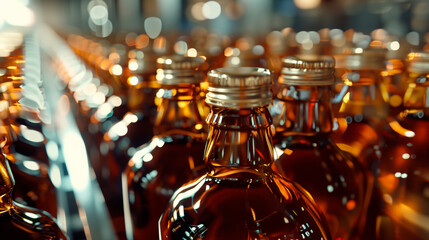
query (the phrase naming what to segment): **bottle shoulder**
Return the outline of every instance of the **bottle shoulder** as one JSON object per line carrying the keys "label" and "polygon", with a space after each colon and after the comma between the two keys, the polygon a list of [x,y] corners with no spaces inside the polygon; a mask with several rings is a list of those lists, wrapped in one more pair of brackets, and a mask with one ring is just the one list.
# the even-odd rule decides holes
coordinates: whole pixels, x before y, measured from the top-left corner
{"label": "bottle shoulder", "polygon": [[312,143],[314,144],[292,143],[283,148],[276,147],[276,157],[275,162],[272,167],[276,172],[285,177],[297,182],[307,189],[321,207],[324,213],[328,215],[333,213],[337,216],[347,217],[357,214],[361,211],[365,195],[365,187],[367,183],[365,177],[365,172],[363,167],[357,159],[350,154],[341,150],[333,143],[330,141],[323,144]]}
{"label": "bottle shoulder", "polygon": [[[321,226],[325,226],[307,193],[299,186],[270,171],[264,174],[255,174],[252,178],[250,172],[233,172],[228,173],[224,172],[220,175],[207,174],[181,188],[174,194],[170,206],[161,220],[161,232],[164,237],[183,237],[188,231],[192,237],[202,239],[248,239],[248,235],[254,238],[262,236],[268,237],[268,239],[287,239],[283,237],[302,239],[302,233],[309,239],[327,239],[327,234]],[[201,223],[196,226],[191,225],[195,222]],[[247,177],[242,178],[243,174]]]}

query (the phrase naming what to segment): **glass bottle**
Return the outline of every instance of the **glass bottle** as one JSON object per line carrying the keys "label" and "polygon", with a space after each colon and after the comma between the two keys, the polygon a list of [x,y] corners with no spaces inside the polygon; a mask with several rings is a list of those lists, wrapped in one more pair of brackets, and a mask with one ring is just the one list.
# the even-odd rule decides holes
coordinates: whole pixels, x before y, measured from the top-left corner
{"label": "glass bottle", "polygon": [[127,85],[128,91],[126,96],[122,96],[123,100],[121,105],[113,110],[111,116],[100,122],[100,133],[101,137],[99,145],[97,147],[99,162],[99,174],[98,181],[102,189],[106,202],[108,208],[117,233],[125,234],[123,202],[121,180],[121,174],[125,169],[130,158],[131,158],[138,147],[150,141],[153,136],[153,129],[157,106],[155,104],[156,94],[160,87],[155,78],[156,72],[156,54],[148,49],[146,51],[134,50],[130,50],[128,65],[123,75],[128,76]]}
{"label": "glass bottle", "polygon": [[331,239],[325,221],[309,194],[299,185],[284,178],[271,170],[273,159],[273,148],[270,128],[271,118],[267,108],[272,99],[270,91],[272,79],[269,69],[243,67],[241,68],[223,68],[212,70],[208,73],[209,86],[206,101],[212,106],[212,110],[206,121],[209,125],[209,130],[205,153],[205,157],[209,170],[206,174],[189,182],[176,191],[168,208],[159,221],[159,229],[160,239],[273,239]]}
{"label": "glass bottle", "polygon": [[175,190],[179,188],[182,184],[204,173],[205,166],[203,158],[206,135],[201,114],[201,109],[198,109],[200,98],[197,88],[204,77],[199,69],[204,61],[201,57],[193,57],[174,56],[157,58],[158,69],[156,79],[163,87],[157,94],[162,97],[155,123],[154,131],[155,135],[151,141],[137,148],[123,175],[124,214],[125,218],[127,235],[128,239],[158,239],[157,226],[159,217],[167,206],[168,202]]}
{"label": "glass bottle", "polygon": [[429,239],[429,227],[427,219],[429,219],[429,177],[429,154],[427,144],[429,140],[429,78],[429,54],[425,52],[417,52],[408,54],[407,63],[407,71],[408,87],[404,95],[404,110],[397,117],[395,121],[391,121],[385,128],[383,132],[382,159],[379,167],[380,173],[377,179],[382,195],[384,214],[378,218],[379,226],[377,239],[388,239],[392,240],[407,239]]}
{"label": "glass bottle", "polygon": [[[68,239],[49,214],[43,211],[36,209],[23,206],[17,203],[12,200],[12,194],[14,186],[14,179],[11,170],[10,170],[8,161],[2,150],[0,156],[0,226],[0,230],[2,233],[2,239],[38,239],[42,240],[51,239]],[[4,135],[2,135],[3,139],[0,147],[3,149],[5,142]]]}
{"label": "glass bottle", "polygon": [[380,192],[374,187],[375,177],[377,173],[380,159],[380,130],[388,121],[389,110],[388,99],[388,95],[385,88],[379,87],[382,81],[381,72],[385,67],[385,51],[380,48],[370,46],[364,49],[358,47],[345,49],[343,54],[336,55],[336,68],[342,69],[342,78],[346,90],[339,111],[335,113],[337,120],[338,126],[331,136],[338,147],[344,151],[348,152],[358,159],[364,168],[366,173],[366,187],[368,207],[367,216],[361,219],[361,224],[364,229],[363,234],[364,238],[374,238],[377,212],[380,208],[379,204]]}
{"label": "glass bottle", "polygon": [[328,222],[333,239],[348,239],[359,230],[359,220],[366,209],[365,202],[365,173],[360,163],[352,155],[339,149],[332,140],[330,136],[333,126],[333,116],[331,111],[332,85],[334,81],[334,61],[332,57],[311,55],[298,55],[284,58],[282,74],[279,79],[280,89],[276,97],[283,104],[282,114],[277,122],[276,133],[273,138],[276,146],[275,150],[277,154],[273,168],[286,177],[300,184],[309,191],[324,214]]}
{"label": "glass bottle", "polygon": [[347,87],[347,90],[344,96],[340,107],[339,112],[335,113],[339,124],[338,129],[334,132],[332,136],[337,144],[341,149],[350,153],[359,159],[366,169],[371,170],[372,160],[368,160],[368,156],[374,152],[373,147],[379,145],[379,129],[386,123],[388,115],[388,105],[386,102],[387,93],[380,88],[381,78],[381,72],[385,67],[384,63],[385,53],[383,50],[370,47],[365,49],[359,48],[345,49],[345,53],[335,56],[337,68],[343,69],[343,74],[341,77]]}
{"label": "glass bottle", "polygon": [[407,55],[412,49],[411,45],[405,40],[401,41],[393,40],[387,43],[388,49],[386,56],[386,69],[382,71],[383,81],[387,92],[389,96],[389,117],[395,118],[400,112],[404,110],[403,105],[403,99],[404,95],[407,85],[405,74],[406,70],[405,62]]}
{"label": "glass bottle", "polygon": [[[45,149],[45,136],[39,130],[29,128],[37,125],[34,121],[32,125],[28,127],[23,123],[24,118],[30,115],[36,118],[36,113],[23,110],[17,98],[15,104],[10,98],[11,92],[8,92],[14,90],[8,82],[4,83],[0,83],[0,107],[0,132],[8,137],[4,149],[5,153],[11,162],[10,166],[17,180],[16,188],[13,194],[13,199],[18,202],[27,206],[33,207],[47,211],[55,217],[57,213],[57,206],[56,189],[49,177],[49,159],[46,154]],[[18,117],[21,118],[21,121],[15,119]]]}

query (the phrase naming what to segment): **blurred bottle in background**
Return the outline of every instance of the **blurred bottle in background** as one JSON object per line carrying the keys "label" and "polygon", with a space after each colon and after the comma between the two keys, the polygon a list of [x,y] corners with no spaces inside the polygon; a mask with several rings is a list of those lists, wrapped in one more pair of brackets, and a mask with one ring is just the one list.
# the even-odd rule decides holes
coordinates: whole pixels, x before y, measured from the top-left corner
{"label": "blurred bottle in background", "polygon": [[332,140],[330,136],[333,126],[333,114],[331,110],[331,101],[332,95],[331,88],[334,81],[334,59],[328,56],[306,55],[298,55],[284,58],[282,73],[279,79],[280,87],[276,97],[283,105],[282,114],[276,122],[276,132],[274,138],[276,158],[273,168],[284,176],[300,184],[309,191],[326,217],[333,239],[352,239],[359,231],[359,219],[364,218],[367,206],[366,200],[366,182],[364,169],[354,156],[339,149]]}
{"label": "blurred bottle in background", "polygon": [[429,216],[428,180],[429,166],[427,161],[428,157],[427,144],[429,140],[429,106],[428,101],[429,87],[428,83],[429,65],[429,53],[417,52],[408,54],[406,75],[408,86],[404,95],[404,110],[384,128],[383,135],[382,156],[378,178],[378,185],[382,194],[383,210],[378,219],[377,239],[391,239],[395,240],[408,238],[417,239],[427,239],[429,235],[429,230],[426,220]]}
{"label": "blurred bottle in background", "polygon": [[199,107],[200,95],[198,89],[200,83],[203,79],[202,73],[199,69],[204,62],[203,58],[195,57],[171,56],[158,58],[157,62],[158,68],[156,78],[162,87],[157,94],[162,98],[159,106],[154,128],[155,135],[151,141],[137,148],[123,174],[122,181],[126,230],[128,239],[156,239],[158,235],[158,220],[176,189],[189,180],[199,176],[205,172],[205,166],[203,158],[204,147],[206,138],[206,129],[202,117],[203,111]]}

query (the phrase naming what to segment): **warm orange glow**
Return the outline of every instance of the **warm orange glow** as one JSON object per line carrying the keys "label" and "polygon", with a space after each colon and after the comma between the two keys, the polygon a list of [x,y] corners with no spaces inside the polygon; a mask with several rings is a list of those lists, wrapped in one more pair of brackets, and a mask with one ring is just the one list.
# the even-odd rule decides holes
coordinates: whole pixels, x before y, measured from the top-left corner
{"label": "warm orange glow", "polygon": [[203,126],[201,125],[203,124],[196,124],[195,127],[196,130],[201,130]]}
{"label": "warm orange glow", "polygon": [[355,209],[356,205],[356,201],[354,200],[349,200],[346,205],[346,209],[350,211]]}
{"label": "warm orange glow", "polygon": [[378,178],[380,185],[385,191],[386,192],[390,193],[394,192],[397,187],[399,180],[394,174],[388,174]]}
{"label": "warm orange glow", "polygon": [[348,152],[354,156],[356,157],[360,154],[362,146],[358,146],[356,146],[361,144],[357,144],[352,146],[345,144],[341,143],[337,143],[337,146],[342,150]]}
{"label": "warm orange glow", "polygon": [[141,49],[147,47],[149,44],[149,37],[147,35],[143,34],[142,34],[138,36],[136,40],[136,47],[137,49]]}
{"label": "warm orange glow", "polygon": [[383,45],[383,43],[381,41],[375,40],[371,42],[370,45],[372,47],[382,47]]}
{"label": "warm orange glow", "polygon": [[229,57],[233,55],[233,49],[231,47],[227,47],[224,51],[224,55],[227,57]]}
{"label": "warm orange glow", "polygon": [[397,133],[401,135],[406,137],[410,137],[410,138],[415,136],[415,133],[413,131],[403,128],[397,121],[393,121],[389,123],[389,124],[392,129],[393,130]]}
{"label": "warm orange glow", "polygon": [[104,59],[99,66],[100,66],[101,69],[106,71],[110,68],[112,64],[108,59]]}
{"label": "warm orange glow", "polygon": [[154,46],[153,46],[155,50],[161,51],[165,51],[166,45],[166,39],[163,37],[159,37],[154,40]]}
{"label": "warm orange glow", "polygon": [[402,97],[398,95],[394,95],[392,96],[391,96],[389,100],[389,104],[394,107],[399,107],[402,103]]}
{"label": "warm orange glow", "polygon": [[293,150],[289,149],[285,149],[284,152],[286,155],[291,155],[293,152]]}

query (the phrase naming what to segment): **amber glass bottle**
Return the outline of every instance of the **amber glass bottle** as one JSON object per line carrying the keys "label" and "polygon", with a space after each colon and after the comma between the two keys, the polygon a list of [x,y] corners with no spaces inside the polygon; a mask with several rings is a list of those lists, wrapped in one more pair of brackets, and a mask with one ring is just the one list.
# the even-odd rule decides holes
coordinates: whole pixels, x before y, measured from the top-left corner
{"label": "amber glass bottle", "polygon": [[158,65],[157,80],[163,87],[158,94],[163,96],[159,106],[154,128],[155,136],[150,142],[137,148],[126,169],[123,176],[124,208],[127,231],[127,237],[137,239],[158,239],[157,227],[158,219],[167,206],[168,202],[175,190],[179,188],[182,184],[204,173],[204,166],[203,156],[206,136],[199,106],[200,96],[197,89],[203,77],[199,68],[204,61],[202,58],[176,56],[172,57],[162,57],[157,60]]}
{"label": "amber glass bottle", "polygon": [[300,55],[283,58],[282,74],[279,79],[280,89],[276,97],[283,104],[282,113],[277,123],[274,139],[276,146],[276,158],[274,168],[284,176],[293,180],[300,184],[310,192],[326,217],[332,234],[333,239],[351,239],[358,229],[358,222],[366,209],[365,202],[365,173],[363,168],[356,158],[338,148],[332,140],[330,136],[333,126],[333,116],[331,110],[331,87],[334,82],[334,59],[329,57],[310,55]]}
{"label": "amber glass bottle", "polygon": [[377,212],[380,208],[379,203],[380,193],[374,186],[374,177],[377,173],[380,159],[380,133],[382,126],[387,123],[389,114],[388,95],[385,88],[379,87],[382,81],[381,76],[381,72],[385,67],[385,50],[373,47],[369,47],[365,49],[359,48],[354,48],[344,49],[344,53],[336,56],[336,67],[342,70],[343,73],[341,77],[347,89],[342,101],[339,112],[335,113],[338,121],[338,128],[332,134],[333,139],[339,148],[350,153],[357,158],[364,168],[366,173],[367,189],[368,205],[367,217],[362,219],[361,224],[364,229],[364,238],[374,238]]}
{"label": "amber glass bottle", "polygon": [[387,97],[387,92],[380,88],[381,78],[381,71],[385,66],[384,64],[385,52],[379,49],[369,47],[368,49],[356,48],[346,49],[344,54],[336,56],[337,68],[343,69],[344,73],[341,77],[347,87],[347,91],[343,98],[341,106],[338,113],[334,113],[338,119],[339,124],[339,128],[333,135],[340,148],[353,154],[367,169],[371,168],[372,160],[368,160],[368,156],[373,153],[374,146],[378,146],[379,140],[379,132],[380,128],[387,121],[389,105],[386,103]]}
{"label": "amber glass bottle", "polygon": [[156,114],[156,106],[154,102],[157,91],[160,87],[155,78],[156,72],[156,57],[155,53],[149,51],[142,51],[132,50],[130,54],[129,66],[125,70],[124,76],[128,76],[127,81],[128,95],[121,95],[122,100],[122,104],[113,110],[111,116],[100,122],[100,142],[97,148],[99,155],[99,174],[98,178],[109,210],[117,231],[124,232],[123,219],[123,203],[121,181],[121,175],[137,148],[151,140],[153,136],[153,125]]}
{"label": "amber glass bottle", "polygon": [[[57,206],[56,189],[50,179],[48,171],[49,165],[49,160],[45,151],[45,137],[39,130],[29,128],[38,125],[34,120],[31,125],[26,126],[24,120],[32,117],[37,118],[37,114],[27,109],[24,111],[22,106],[18,103],[19,95],[16,100],[11,99],[12,92],[16,90],[12,86],[9,81],[5,83],[0,83],[0,133],[8,137],[4,150],[8,158],[11,162],[10,166],[17,180],[16,188],[13,194],[13,199],[18,202],[25,205],[47,211],[55,217],[57,213]],[[21,121],[17,120],[18,115]]]}
{"label": "amber glass bottle", "polygon": [[210,126],[206,145],[205,158],[209,167],[208,173],[184,185],[174,194],[169,207],[160,219],[159,226],[160,239],[232,239],[236,240],[265,239],[330,239],[326,224],[311,197],[302,187],[280,176],[270,169],[273,162],[273,148],[270,128],[271,118],[267,108],[272,99],[270,89],[272,78],[268,69],[244,67],[242,68],[223,68],[210,71],[208,75],[209,86],[206,101],[212,106],[212,110],[206,121]]}
{"label": "amber glass bottle", "polygon": [[[2,239],[38,239],[42,240],[51,239],[67,239],[64,234],[49,214],[40,210],[22,206],[12,200],[12,194],[14,186],[14,179],[11,170],[10,171],[8,160],[1,149],[0,160],[0,230],[2,233]],[[5,142],[4,135],[2,135],[3,140],[0,148],[3,149]]]}
{"label": "amber glass bottle", "polygon": [[385,52],[379,49],[369,47],[368,49],[356,48],[345,49],[345,54],[336,56],[337,68],[342,69],[344,73],[341,77],[347,87],[347,91],[343,98],[341,106],[338,113],[334,113],[338,119],[339,124],[339,128],[333,135],[340,148],[353,154],[367,169],[371,168],[372,160],[368,160],[368,155],[372,154],[374,146],[377,146],[379,142],[379,129],[387,120],[388,115],[387,92],[380,88],[381,78],[381,72],[385,66],[384,64]]}
{"label": "amber glass bottle", "polygon": [[429,83],[428,79],[429,69],[429,53],[410,53],[407,60],[408,80],[408,87],[404,96],[404,111],[399,114],[396,120],[389,123],[383,133],[382,158],[380,166],[380,173],[377,180],[381,190],[385,215],[379,218],[380,227],[378,233],[378,239],[388,239],[392,240],[407,239],[429,239],[429,233],[429,199],[428,194],[429,154],[427,145],[429,141]]}

